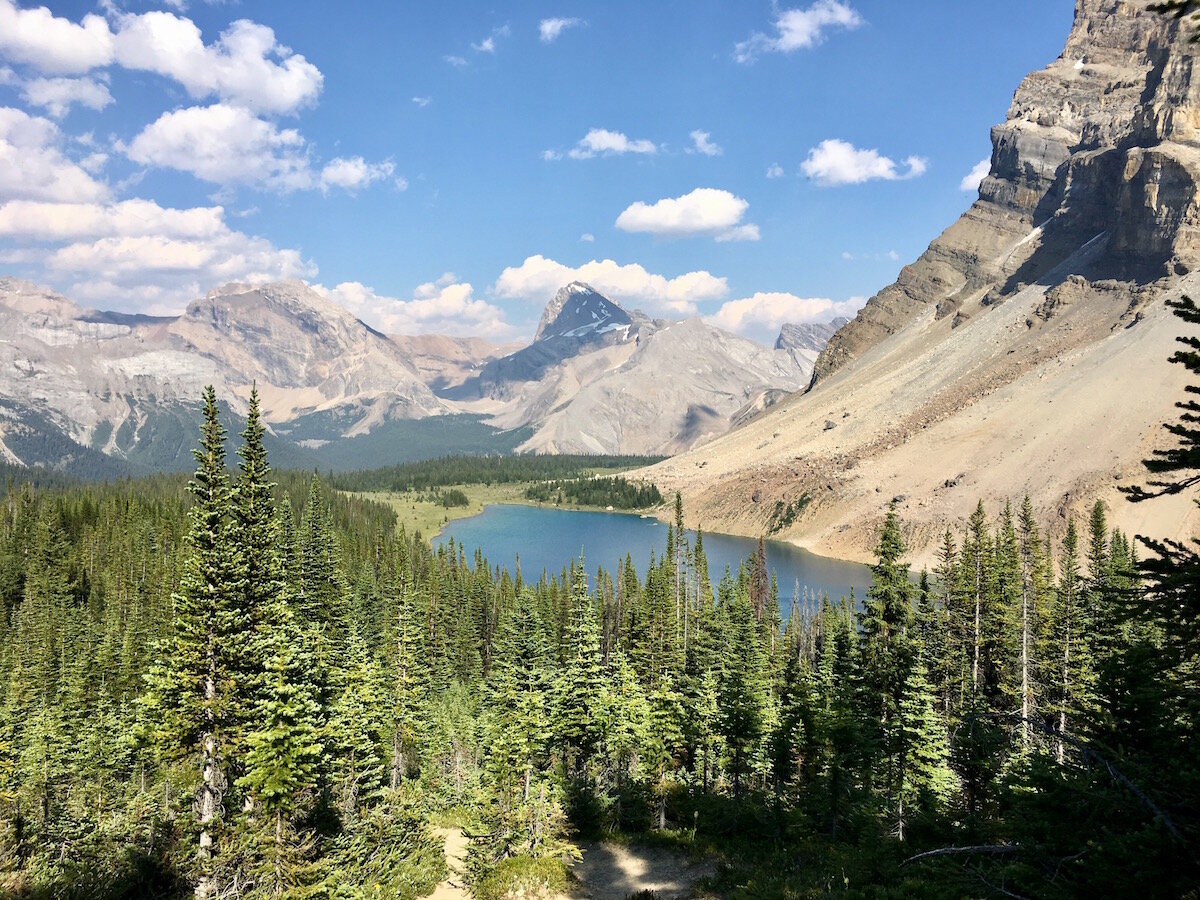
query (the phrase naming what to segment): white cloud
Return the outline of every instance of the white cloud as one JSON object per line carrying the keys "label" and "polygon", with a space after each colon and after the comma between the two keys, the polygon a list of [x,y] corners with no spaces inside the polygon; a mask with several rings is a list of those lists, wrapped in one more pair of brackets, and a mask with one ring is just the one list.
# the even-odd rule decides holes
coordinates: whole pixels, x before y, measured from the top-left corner
{"label": "white cloud", "polygon": [[747,201],[725,190],[709,188],[699,188],[678,198],[664,198],[650,205],[640,201],[634,203],[622,212],[616,221],[616,227],[627,232],[638,232],[670,237],[684,237],[710,235],[719,241],[759,240],[758,227],[741,221],[749,205]]}
{"label": "white cloud", "polygon": [[595,239],[594,235],[590,233],[583,233],[580,237],[580,242],[594,243]]}
{"label": "white cloud", "polygon": [[750,297],[725,302],[713,316],[705,317],[707,321],[723,329],[740,333],[761,334],[766,331],[777,331],[784,323],[799,323],[831,320],[836,317],[853,315],[863,304],[866,298],[854,297],[844,301],[836,301],[826,298],[804,298],[785,292],[759,292]]}
{"label": "white cloud", "polygon": [[567,29],[584,25],[585,23],[582,19],[572,17],[568,18],[549,18],[541,20],[539,27],[539,34],[541,42],[550,43],[556,40]]}
{"label": "white cloud", "polygon": [[556,161],[560,160],[564,157],[561,152],[552,149],[548,149],[543,151],[541,156],[544,161]]}
{"label": "white cloud", "polygon": [[447,55],[443,57],[444,61],[456,67],[464,67],[468,65],[468,61],[464,57],[455,55]]}
{"label": "white cloud", "polygon": [[302,56],[277,43],[272,28],[246,20],[234,21],[212,45],[205,45],[199,28],[189,19],[160,11],[120,16],[115,41],[116,61],[126,68],[153,72],[176,80],[195,98],[214,96],[254,110],[276,113],[290,113],[315,102],[323,84],[322,73]]}
{"label": "white cloud", "polygon": [[[900,164],[872,149],[858,149],[848,142],[834,139],[823,141],[810,151],[800,168],[805,175],[822,186],[831,186],[862,183],[873,180],[902,180],[920,176],[927,170],[927,161],[920,157],[910,155]],[[907,167],[906,171],[901,170],[900,165]]]}
{"label": "white cloud", "polygon": [[214,238],[226,232],[222,206],[182,209],[163,209],[153,200],[132,199],[115,203],[57,203],[22,200],[14,200],[0,205],[0,236],[33,242],[57,242],[104,237],[143,237],[163,235],[179,238]]}
{"label": "white cloud", "polygon": [[978,191],[984,178],[990,173],[990,159],[985,158],[975,165],[972,169],[960,182],[960,190],[967,192],[974,192]]}
{"label": "white cloud", "polygon": [[646,139],[631,140],[625,134],[604,129],[591,129],[568,154],[575,159],[586,159],[601,155],[622,155],[627,153],[644,154],[654,154],[659,149],[655,143]]}
{"label": "white cloud", "polygon": [[54,16],[48,8],[20,9],[13,0],[0,0],[0,55],[14,62],[30,65],[47,73],[79,74],[111,63],[113,55],[113,37],[107,21],[102,16],[87,14],[78,25],[65,18]]}
{"label": "white cloud", "polygon": [[899,253],[893,249],[888,251],[886,255],[889,260],[894,261],[899,261],[900,258]]}
{"label": "white cloud", "polygon": [[758,241],[761,237],[759,227],[755,224],[747,223],[721,232],[716,235],[714,239],[718,243],[749,241]]}
{"label": "white cloud", "polygon": [[45,108],[54,118],[61,118],[68,113],[72,105],[79,104],[94,110],[102,110],[114,101],[106,84],[97,79],[87,78],[52,77],[30,79],[22,84],[22,97],[29,104]]}
{"label": "white cloud", "polygon": [[[319,181],[321,190],[325,193],[334,186],[350,192],[354,192],[373,183],[390,177],[394,171],[394,165],[389,161],[378,163],[368,163],[360,155],[352,158],[334,158],[322,168]],[[407,182],[400,178],[404,185],[403,190],[407,188]]]}
{"label": "white cloud", "polygon": [[106,200],[110,194],[109,186],[96,180],[80,165],[67,158],[61,148],[61,134],[54,122],[11,107],[0,107],[0,201],[19,199],[58,202],[92,202]]}
{"label": "white cloud", "polygon": [[398,191],[403,192],[407,191],[409,187],[409,182],[404,176],[397,176],[394,180],[395,187]]}
{"label": "white cloud", "polygon": [[206,107],[192,107],[166,113],[149,125],[124,149],[129,158],[141,164],[171,168],[190,173],[203,180],[222,185],[249,184],[284,191],[309,188],[314,184],[305,139],[295,129],[281,129],[241,108],[219,103]]}
{"label": "white cloud", "polygon": [[771,52],[789,53],[799,49],[808,49],[823,42],[826,30],[833,28],[852,30],[864,25],[864,20],[851,6],[839,0],[818,0],[806,9],[779,10],[774,23],[775,35],[756,33],[746,40],[735,45],[734,58],[741,63],[753,62],[760,55]]}
{"label": "white cloud", "polygon": [[508,37],[511,32],[509,26],[505,25],[494,29],[488,36],[478,43],[471,43],[472,50],[479,52],[494,54],[496,50],[496,42],[497,38]]}
{"label": "white cloud", "polygon": [[324,79],[317,67],[277,42],[272,28],[246,20],[235,21],[208,46],[193,20],[160,10],[137,14],[113,12],[113,22],[89,13],[79,24],[54,15],[46,8],[20,10],[12,0],[0,0],[0,55],[48,73],[79,74],[114,64],[133,70],[152,72],[178,81],[193,98],[214,96],[250,109],[274,113],[291,113],[316,101]]}
{"label": "white cloud", "polygon": [[505,321],[503,309],[473,296],[472,284],[457,281],[451,272],[434,281],[419,285],[411,299],[406,300],[377,294],[373,289],[358,282],[343,282],[328,290],[317,285],[318,290],[344,306],[365,322],[386,333],[397,334],[437,333],[464,336],[476,336],[484,334],[493,339],[515,336],[515,329]]}
{"label": "white cloud", "polygon": [[183,209],[164,208],[151,200],[135,199],[118,202],[66,203],[14,200],[0,204],[0,237],[21,244],[23,249],[7,255],[6,261],[28,267],[30,276],[54,283],[78,301],[112,307],[162,312],[174,312],[214,284],[232,281],[256,281],[315,276],[317,267],[295,250],[277,248],[268,240],[229,229],[220,206]]}
{"label": "white cloud", "polygon": [[700,130],[694,130],[689,134],[693,141],[693,148],[687,152],[702,154],[708,156],[720,156],[723,152],[721,147],[710,141],[710,133]]}
{"label": "white cloud", "polygon": [[727,280],[702,270],[690,272],[671,278],[649,272],[638,264],[619,264],[610,259],[591,261],[576,267],[571,267],[537,254],[527,258],[520,266],[505,268],[492,288],[497,298],[520,299],[539,304],[545,304],[558,289],[572,281],[583,281],[605,295],[628,306],[641,306],[653,313],[680,315],[695,315],[698,303],[724,298],[728,292]]}
{"label": "white cloud", "polygon": [[780,165],[776,164],[772,164],[766,171],[766,177],[769,179],[774,179],[783,177],[784,171]]}
{"label": "white cloud", "polygon": [[420,108],[427,108],[432,102],[432,97],[428,96],[414,96],[411,101]]}

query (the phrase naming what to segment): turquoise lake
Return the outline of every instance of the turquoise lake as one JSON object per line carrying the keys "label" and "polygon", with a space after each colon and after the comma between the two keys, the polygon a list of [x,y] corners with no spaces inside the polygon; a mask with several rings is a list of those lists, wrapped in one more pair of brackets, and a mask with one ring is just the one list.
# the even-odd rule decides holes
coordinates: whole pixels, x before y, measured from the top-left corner
{"label": "turquoise lake", "polygon": [[[644,578],[652,549],[657,557],[665,551],[668,526],[655,519],[632,514],[557,509],[550,507],[500,504],[486,507],[480,515],[450,522],[434,541],[435,547],[452,540],[472,555],[478,547],[492,567],[502,566],[515,573],[519,556],[520,570],[525,581],[535,580],[544,572],[556,574],[582,554],[589,575],[601,567],[613,573],[628,553]],[[872,578],[866,565],[821,557],[788,544],[768,540],[766,547],[768,565],[778,579],[780,598],[786,614],[795,595],[819,597],[826,593],[835,600],[851,592],[861,599]],[[756,539],[704,532],[703,541],[714,591],[727,565],[735,574],[742,561],[756,552]],[[694,544],[695,532],[688,532],[688,541]]]}

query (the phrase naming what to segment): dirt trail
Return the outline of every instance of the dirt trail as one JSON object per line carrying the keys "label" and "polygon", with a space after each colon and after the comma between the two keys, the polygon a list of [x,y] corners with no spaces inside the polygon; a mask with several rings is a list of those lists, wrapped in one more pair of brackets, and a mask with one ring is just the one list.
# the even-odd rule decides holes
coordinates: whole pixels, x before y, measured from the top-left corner
{"label": "dirt trail", "polygon": [[[714,867],[713,862],[691,863],[681,854],[660,848],[599,843],[580,845],[584,857],[571,868],[580,882],[579,888],[569,897],[557,897],[552,900],[624,900],[630,894],[643,890],[652,890],[662,900],[681,900],[691,895],[692,888],[699,879],[712,874]],[[469,900],[470,895],[463,884],[462,873],[470,842],[459,828],[438,828],[434,832],[445,841],[446,860],[450,870],[448,879],[439,884],[428,900]]]}
{"label": "dirt trail", "polygon": [[464,887],[463,872],[469,845],[469,841],[460,828],[436,828],[435,833],[444,840],[446,860],[450,871],[448,878],[438,885],[428,900],[466,900],[471,896]]}
{"label": "dirt trail", "polygon": [[592,900],[624,900],[630,894],[644,890],[651,890],[662,900],[679,900],[690,896],[695,883],[701,878],[712,874],[715,867],[711,860],[693,864],[682,854],[662,848],[603,843],[582,845],[583,857],[572,869],[583,885],[577,897]]}

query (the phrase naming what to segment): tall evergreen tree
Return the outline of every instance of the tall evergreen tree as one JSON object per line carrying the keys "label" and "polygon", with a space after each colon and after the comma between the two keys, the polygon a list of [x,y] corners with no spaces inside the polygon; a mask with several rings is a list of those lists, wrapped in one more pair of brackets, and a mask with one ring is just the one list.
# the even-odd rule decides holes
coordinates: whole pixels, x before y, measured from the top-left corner
{"label": "tall evergreen tree", "polygon": [[244,566],[231,531],[231,500],[224,445],[225,432],[212,386],[205,388],[200,446],[194,453],[198,466],[188,488],[195,501],[189,517],[186,561],[178,594],[174,598],[174,633],[150,676],[150,717],[161,745],[166,751],[198,756],[201,781],[195,806],[199,830],[197,898],[217,896],[223,888],[219,876],[219,842],[224,824],[223,799],[228,787],[227,729],[235,722],[239,699],[231,694],[237,683],[238,655],[245,639],[239,607],[243,592]]}

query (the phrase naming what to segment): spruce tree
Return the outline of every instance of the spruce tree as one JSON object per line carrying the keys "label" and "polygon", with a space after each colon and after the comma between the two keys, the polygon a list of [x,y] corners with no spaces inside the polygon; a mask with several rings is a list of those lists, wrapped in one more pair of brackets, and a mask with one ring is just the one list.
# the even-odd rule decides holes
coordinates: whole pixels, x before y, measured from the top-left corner
{"label": "spruce tree", "polygon": [[571,775],[579,776],[595,754],[601,735],[594,707],[602,682],[599,632],[592,600],[588,594],[582,564],[577,571],[571,598],[571,618],[565,638],[565,660],[557,685],[556,731],[564,749],[563,763],[565,771]]}
{"label": "spruce tree", "polygon": [[196,896],[202,898],[218,895],[223,889],[220,879],[220,846],[229,760],[227,735],[242,699],[231,695],[237,682],[235,661],[245,639],[238,610],[243,591],[244,568],[231,527],[231,500],[224,445],[225,432],[213,388],[208,386],[203,393],[203,420],[200,445],[194,453],[198,466],[188,488],[194,499],[186,542],[186,560],[178,593],[173,599],[175,609],[173,634],[149,677],[149,719],[155,723],[156,736],[165,753],[197,756],[201,780],[195,805],[199,833]]}
{"label": "spruce tree", "polygon": [[312,878],[311,842],[301,831],[301,819],[316,787],[322,749],[319,726],[320,714],[302,634],[289,608],[278,596],[265,612],[265,619],[260,625],[260,646],[265,654],[252,728],[245,738],[244,774],[237,783],[255,802],[247,814],[259,854],[257,881],[270,894],[278,896]]}
{"label": "spruce tree", "polygon": [[729,631],[719,689],[720,731],[729,753],[729,769],[732,776],[735,797],[740,797],[742,787],[764,734],[767,710],[767,656],[760,642],[755,608],[750,598],[739,592],[730,606],[728,624]]}
{"label": "spruce tree", "polygon": [[909,632],[912,615],[912,586],[903,556],[907,552],[895,506],[892,502],[886,515],[875,551],[876,562],[872,567],[872,582],[859,617],[864,714],[871,747],[880,763],[880,773],[888,816],[899,817],[901,834],[904,827],[896,806],[902,803],[901,789],[906,781],[909,747],[905,741],[901,705],[916,653]]}

